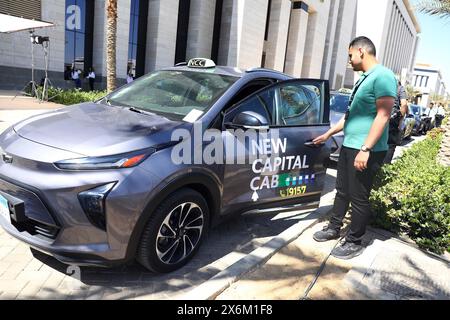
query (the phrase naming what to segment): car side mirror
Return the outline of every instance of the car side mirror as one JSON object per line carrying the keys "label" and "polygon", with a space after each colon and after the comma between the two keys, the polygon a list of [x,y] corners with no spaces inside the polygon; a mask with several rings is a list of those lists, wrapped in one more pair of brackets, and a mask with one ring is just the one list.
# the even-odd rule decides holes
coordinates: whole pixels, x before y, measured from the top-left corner
{"label": "car side mirror", "polygon": [[248,129],[265,130],[269,129],[269,124],[267,119],[263,116],[258,113],[250,111],[245,111],[238,114],[233,118],[232,122],[225,123],[225,127],[234,129],[239,128]]}

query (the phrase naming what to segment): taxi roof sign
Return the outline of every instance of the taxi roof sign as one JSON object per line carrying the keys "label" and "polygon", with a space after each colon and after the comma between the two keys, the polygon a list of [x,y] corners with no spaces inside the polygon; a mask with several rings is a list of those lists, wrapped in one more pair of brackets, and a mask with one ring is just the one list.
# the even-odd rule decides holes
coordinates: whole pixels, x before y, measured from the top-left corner
{"label": "taxi roof sign", "polygon": [[212,60],[204,58],[192,58],[194,59],[190,59],[188,63],[188,67],[197,68],[213,68],[216,66],[214,62]]}

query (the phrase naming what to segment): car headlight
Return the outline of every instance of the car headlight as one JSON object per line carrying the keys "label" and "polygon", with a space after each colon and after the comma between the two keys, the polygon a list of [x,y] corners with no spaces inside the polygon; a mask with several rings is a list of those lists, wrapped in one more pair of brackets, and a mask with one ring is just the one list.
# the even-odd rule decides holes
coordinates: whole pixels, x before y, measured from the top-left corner
{"label": "car headlight", "polygon": [[59,169],[66,170],[92,170],[113,169],[128,168],[136,166],[143,162],[150,155],[155,152],[155,149],[151,148],[148,149],[140,150],[132,152],[108,156],[92,157],[81,158],[58,161],[53,164]]}

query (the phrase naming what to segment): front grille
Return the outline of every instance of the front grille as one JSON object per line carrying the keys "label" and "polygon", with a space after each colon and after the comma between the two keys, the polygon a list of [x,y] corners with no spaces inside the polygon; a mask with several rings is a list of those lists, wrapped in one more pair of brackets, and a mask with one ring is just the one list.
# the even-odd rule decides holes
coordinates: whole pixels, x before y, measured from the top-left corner
{"label": "front grille", "polygon": [[21,232],[25,231],[34,236],[39,235],[52,240],[56,239],[57,235],[59,231],[59,228],[52,226],[47,225],[30,219],[27,219],[27,221],[19,223],[15,222],[16,221],[11,220],[12,225],[19,231]]}
{"label": "front grille", "polygon": [[22,187],[12,181],[9,182],[0,178],[0,190],[6,194],[16,198],[24,202],[25,210],[25,214],[30,220],[39,221],[44,224],[49,225],[57,226],[57,223],[49,211],[39,195],[38,191],[30,191],[33,190],[29,187]]}
{"label": "front grille", "polygon": [[38,191],[33,192],[27,188],[21,187],[14,183],[0,179],[0,190],[7,196],[13,197],[17,200],[23,201],[24,209],[24,214],[21,219],[16,221],[12,216],[11,223],[19,232],[27,231],[30,235],[43,237],[48,240],[55,239],[60,229],[57,223],[47,208],[47,207],[38,195]]}

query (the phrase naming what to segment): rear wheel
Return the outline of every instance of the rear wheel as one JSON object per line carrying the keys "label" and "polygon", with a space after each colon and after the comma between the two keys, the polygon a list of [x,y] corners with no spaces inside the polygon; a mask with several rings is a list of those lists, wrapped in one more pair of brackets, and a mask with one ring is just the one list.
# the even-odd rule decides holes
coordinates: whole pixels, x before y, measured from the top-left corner
{"label": "rear wheel", "polygon": [[140,241],[137,256],[137,260],[145,267],[153,272],[164,273],[173,271],[179,268],[188,262],[196,253],[208,229],[209,221],[209,212],[207,204],[202,195],[194,190],[185,188],[177,191],[162,202],[155,211],[147,223]]}

